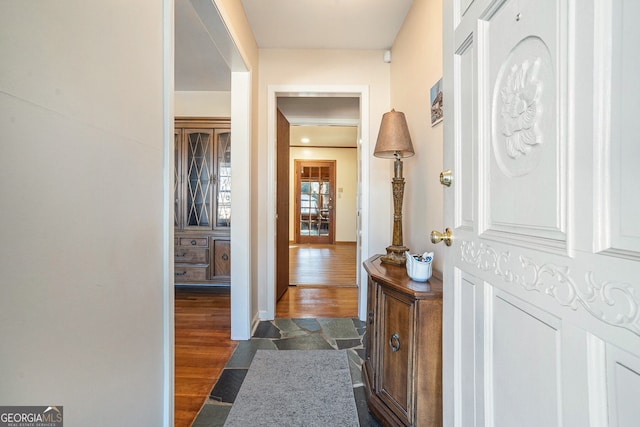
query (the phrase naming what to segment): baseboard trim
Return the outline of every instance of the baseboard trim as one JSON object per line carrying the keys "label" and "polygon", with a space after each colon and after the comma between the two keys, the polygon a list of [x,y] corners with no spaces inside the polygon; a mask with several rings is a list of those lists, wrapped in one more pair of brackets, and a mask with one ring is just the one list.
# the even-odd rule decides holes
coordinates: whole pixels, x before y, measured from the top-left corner
{"label": "baseboard trim", "polygon": [[[354,246],[358,243],[354,241],[336,241],[332,244],[339,245],[350,245]],[[310,243],[297,243],[294,241],[290,240],[288,245],[305,245]],[[320,245],[329,245],[329,243],[320,243]]]}
{"label": "baseboard trim", "polygon": [[290,283],[289,286],[301,287],[312,288],[319,288],[340,287],[352,287],[357,289],[358,285],[354,283],[346,284],[338,284],[340,283],[334,284],[335,283],[329,284],[317,284],[297,283]]}
{"label": "baseboard trim", "polygon": [[251,336],[253,336],[261,320],[260,316],[260,312],[257,312],[254,316],[251,323]]}

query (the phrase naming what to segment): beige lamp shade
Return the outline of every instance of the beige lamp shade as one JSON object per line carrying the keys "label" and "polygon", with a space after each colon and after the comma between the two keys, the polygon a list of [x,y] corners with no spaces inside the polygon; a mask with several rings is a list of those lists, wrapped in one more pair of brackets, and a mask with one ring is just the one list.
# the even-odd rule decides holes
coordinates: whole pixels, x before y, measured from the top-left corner
{"label": "beige lamp shade", "polygon": [[381,123],[376,145],[374,152],[374,156],[384,158],[394,158],[396,153],[401,157],[409,157],[415,155],[406,120],[404,113],[393,110],[384,114]]}

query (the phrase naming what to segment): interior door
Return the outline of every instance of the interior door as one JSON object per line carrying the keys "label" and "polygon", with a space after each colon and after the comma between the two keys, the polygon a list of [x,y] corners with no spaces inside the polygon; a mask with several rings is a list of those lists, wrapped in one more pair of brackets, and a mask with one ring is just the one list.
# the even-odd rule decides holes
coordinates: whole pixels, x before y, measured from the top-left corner
{"label": "interior door", "polygon": [[634,47],[640,35],[637,23],[640,7],[635,0],[456,0],[444,3],[444,167],[452,170],[452,184],[445,188],[445,227],[451,228],[452,240],[441,229],[434,237],[452,245],[443,251],[444,298],[443,369],[444,426],[633,426],[640,420],[640,225],[640,205],[638,201],[640,112],[640,61]]}
{"label": "interior door", "polygon": [[287,290],[289,283],[289,209],[290,149],[290,124],[283,114],[277,109],[277,169],[276,178],[277,182],[276,215],[276,300],[279,300]]}
{"label": "interior door", "polygon": [[335,223],[334,206],[335,184],[335,160],[321,161],[295,160],[295,175],[296,197],[295,215],[296,219],[295,232],[297,243],[316,243],[331,244],[335,243],[334,237]]}

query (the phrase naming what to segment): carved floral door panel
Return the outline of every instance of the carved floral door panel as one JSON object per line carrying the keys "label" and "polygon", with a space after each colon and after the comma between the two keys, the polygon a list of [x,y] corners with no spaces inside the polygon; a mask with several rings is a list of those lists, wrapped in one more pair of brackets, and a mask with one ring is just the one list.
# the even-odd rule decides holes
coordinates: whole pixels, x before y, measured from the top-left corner
{"label": "carved floral door panel", "polygon": [[454,244],[444,252],[444,390],[445,426],[483,426],[637,425],[640,415],[637,398],[640,394],[640,204],[638,200],[640,112],[640,60],[634,50],[640,31],[634,21],[640,14],[640,5],[632,0],[502,0],[456,0],[445,3],[444,37],[445,167],[453,169],[453,185],[445,190],[445,225],[453,230]]}

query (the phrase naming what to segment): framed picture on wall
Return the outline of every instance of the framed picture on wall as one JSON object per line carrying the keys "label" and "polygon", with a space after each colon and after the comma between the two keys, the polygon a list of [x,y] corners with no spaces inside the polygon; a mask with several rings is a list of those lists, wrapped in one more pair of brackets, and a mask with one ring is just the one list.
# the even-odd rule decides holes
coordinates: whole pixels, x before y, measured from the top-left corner
{"label": "framed picture on wall", "polygon": [[443,104],[442,81],[442,77],[431,87],[430,94],[431,116],[431,125],[433,126],[441,122],[443,118],[443,112],[442,108]]}

